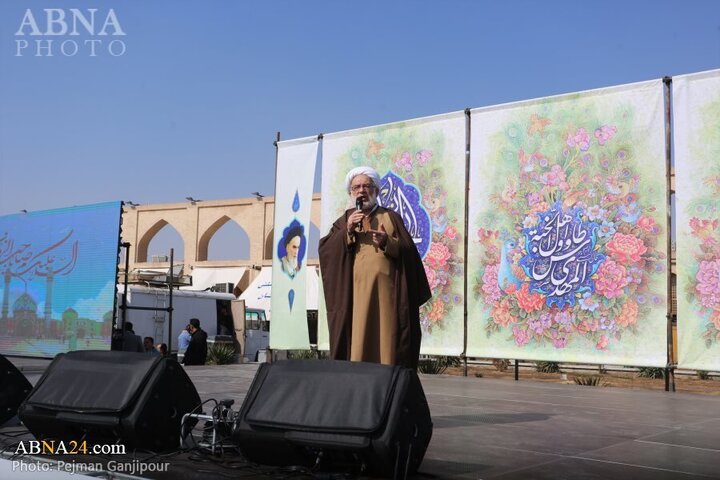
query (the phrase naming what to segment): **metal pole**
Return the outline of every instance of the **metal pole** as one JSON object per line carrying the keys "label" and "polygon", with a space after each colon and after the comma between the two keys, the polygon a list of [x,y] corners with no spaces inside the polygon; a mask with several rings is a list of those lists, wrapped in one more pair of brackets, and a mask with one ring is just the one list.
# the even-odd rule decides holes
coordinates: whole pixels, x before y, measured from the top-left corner
{"label": "metal pole", "polygon": [[514,377],[515,381],[518,381],[519,379],[519,360],[515,359],[514,362]]}
{"label": "metal pole", "polygon": [[[271,322],[268,334],[269,339],[268,344],[268,348],[266,352],[266,362],[273,363],[276,359],[276,354],[270,346],[270,342],[272,339],[272,333],[273,327],[277,328],[277,322]],[[276,149],[275,162],[275,169],[276,191],[277,189],[278,163],[279,151],[279,144],[281,137],[281,132],[277,131],[275,140],[273,143]],[[273,222],[275,225],[275,220],[277,217],[277,191],[273,192],[274,199],[273,208]],[[278,232],[275,232],[273,226],[273,231],[275,238],[279,238]],[[274,251],[270,251],[270,256],[271,260],[274,256]],[[275,243],[273,240],[272,244],[272,248],[275,249]],[[265,213],[265,209],[263,205],[263,216]]]}
{"label": "metal pole", "polygon": [[[111,326],[111,347],[112,345],[112,339],[113,331],[118,328],[118,298],[117,298],[119,279],[119,263],[116,267],[115,280],[113,291],[113,302]],[[117,252],[117,258],[119,258],[122,248],[128,248],[130,244],[126,242],[122,242],[121,229],[124,202],[121,202],[120,215],[120,234]],[[127,258],[129,254],[128,250],[126,250],[126,263],[124,275],[126,279],[128,274],[127,269],[128,262]]]}
{"label": "metal pole", "polygon": [[129,264],[130,248],[131,244],[129,242],[125,242],[123,245],[126,249],[125,268],[124,285],[124,289],[122,297],[121,308],[122,312],[121,319],[121,324],[120,329],[124,330],[125,321],[126,321],[127,304],[127,300],[129,268]]}
{"label": "metal pole", "polygon": [[673,217],[671,216],[672,187],[672,104],[671,89],[672,81],[671,77],[664,77],[663,82],[665,134],[666,176],[666,210],[667,230],[666,228],[667,268],[667,293],[666,319],[667,331],[667,359],[665,373],[665,391],[670,391],[670,378],[672,375],[672,391],[675,391],[673,356],[672,302],[672,234]]}
{"label": "metal pole", "polygon": [[125,325],[127,314],[127,296],[128,288],[129,266],[130,246],[132,245],[128,242],[126,242],[121,245],[125,248],[125,270],[123,291],[121,303],[120,307],[121,309],[121,320],[120,331],[121,335],[120,340],[120,350],[123,350],[124,346],[124,333]]}
{"label": "metal pole", "polygon": [[172,351],[172,331],[173,309],[173,290],[174,276],[173,272],[174,266],[174,248],[170,248],[170,259],[169,282],[169,299],[168,316],[169,320],[168,331],[168,352],[171,353]]}
{"label": "metal pole", "polygon": [[466,142],[465,149],[465,189],[464,222],[464,248],[463,257],[464,261],[463,276],[463,351],[462,355],[464,366],[463,373],[466,378],[468,374],[467,353],[468,325],[468,311],[467,307],[468,289],[468,277],[467,266],[469,263],[467,257],[469,237],[468,231],[469,225],[469,195],[470,173],[470,156],[471,112],[470,107],[464,110],[466,120],[465,125]]}
{"label": "metal pole", "polygon": [[[126,242],[121,244],[126,250],[125,267],[125,272],[123,284],[123,291],[120,308],[121,312],[121,323],[120,328],[121,332],[124,332],[124,327],[126,322],[127,312],[129,310],[165,311],[169,312],[170,324],[172,321],[172,291],[173,277],[172,273],[173,253],[173,248],[171,251],[170,289],[169,296],[170,294],[169,307],[167,308],[147,307],[133,306],[127,305],[129,268],[129,260],[131,243]],[[121,337],[120,343],[121,349],[124,341]],[[171,326],[170,328],[170,339],[171,337]]]}

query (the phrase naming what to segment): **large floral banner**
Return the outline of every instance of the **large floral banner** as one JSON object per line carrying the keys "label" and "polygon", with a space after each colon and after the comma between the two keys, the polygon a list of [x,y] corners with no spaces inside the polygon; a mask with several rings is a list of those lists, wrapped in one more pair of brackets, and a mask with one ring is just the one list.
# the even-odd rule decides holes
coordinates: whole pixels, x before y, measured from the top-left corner
{"label": "large floral banner", "polygon": [[711,72],[673,77],[673,123],[676,181],[676,251],[678,312],[677,327],[678,333],[679,367],[706,370],[720,370],[720,69]]}
{"label": "large floral banner", "polygon": [[[465,119],[463,112],[448,114],[381,126],[325,135],[323,143],[322,198],[322,235],[326,235],[334,221],[345,209],[352,207],[345,185],[345,177],[348,171],[356,166],[367,165],[375,167],[383,180],[378,203],[399,213],[412,237],[424,262],[433,297],[421,308],[422,344],[421,352],[429,354],[457,355],[463,351],[463,287],[464,249]],[[319,338],[319,345],[327,344]]]}
{"label": "large floral banner", "polygon": [[469,287],[468,310],[468,352],[470,356],[645,366],[665,366],[667,351],[666,193],[663,84],[661,80],[474,110],[471,114],[471,148],[468,267]]}

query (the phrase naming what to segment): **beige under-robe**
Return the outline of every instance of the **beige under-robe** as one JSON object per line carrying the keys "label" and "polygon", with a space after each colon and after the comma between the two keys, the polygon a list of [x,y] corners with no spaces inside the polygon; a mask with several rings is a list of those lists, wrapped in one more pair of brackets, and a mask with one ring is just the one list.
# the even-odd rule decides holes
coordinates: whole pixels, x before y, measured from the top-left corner
{"label": "beige under-robe", "polygon": [[[353,271],[353,303],[350,359],[354,361],[375,362],[389,365],[394,363],[396,341],[393,337],[393,324],[397,307],[395,299],[393,280],[395,276],[396,263],[399,253],[397,236],[388,213],[375,211],[364,219],[362,231],[356,231],[353,235],[348,237],[348,242],[354,244],[355,252]],[[384,251],[373,244],[372,235],[368,230],[380,230],[381,223],[389,237]]]}

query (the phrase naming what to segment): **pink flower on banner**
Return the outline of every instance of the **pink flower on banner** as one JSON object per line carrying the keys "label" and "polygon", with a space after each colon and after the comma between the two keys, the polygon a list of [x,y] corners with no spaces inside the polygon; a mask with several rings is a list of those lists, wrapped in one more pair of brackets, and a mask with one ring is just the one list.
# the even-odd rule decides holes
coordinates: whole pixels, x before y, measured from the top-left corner
{"label": "pink flower on banner", "polygon": [[444,316],[444,306],[445,306],[444,302],[437,298],[433,304],[430,312],[428,315],[428,319],[433,322],[438,322],[442,320]]}
{"label": "pink flower on banner", "polygon": [[517,194],[517,186],[513,183],[508,183],[503,190],[501,194],[501,198],[504,202],[509,203],[513,201]]}
{"label": "pink flower on banner", "polygon": [[590,331],[595,332],[599,330],[600,328],[600,323],[599,319],[596,319],[596,318],[591,321],[590,320],[589,327]]}
{"label": "pink flower on banner", "polygon": [[492,310],[491,316],[496,324],[506,327],[512,323],[516,323],[516,319],[510,311],[511,306],[510,302],[508,298],[504,298],[503,300],[495,304]]}
{"label": "pink flower on banner", "polygon": [[585,334],[589,332],[593,332],[597,331],[600,327],[598,319],[593,319],[591,320],[584,320],[577,326],[577,330],[582,334]]}
{"label": "pink flower on banner", "polygon": [[513,257],[513,262],[511,265],[511,271],[512,275],[519,279],[521,278],[525,278],[526,276],[525,272],[522,267],[518,263],[521,257],[522,259],[522,254],[514,254]]}
{"label": "pink flower on banner", "polygon": [[538,318],[532,318],[528,319],[528,328],[538,335],[541,335],[547,330],[551,327],[551,316],[549,312],[546,312],[541,314]]}
{"label": "pink flower on banner", "polygon": [[641,284],[643,279],[644,270],[641,269],[635,266],[630,266],[627,270],[628,275],[627,280],[628,278],[628,284],[633,283],[637,284]]}
{"label": "pink flower on banner", "polygon": [[720,306],[720,259],[716,259],[711,261],[701,261],[699,267],[698,273],[695,275],[698,282],[696,289],[699,293],[701,297],[701,304],[707,308],[715,308]]}
{"label": "pink flower on banner", "polygon": [[553,319],[556,324],[567,326],[573,324],[574,316],[571,310],[565,309],[565,310],[560,311],[555,314]]}
{"label": "pink flower on banner", "polygon": [[620,314],[616,318],[616,323],[623,327],[627,327],[636,323],[638,315],[638,305],[635,301],[631,299],[627,299],[625,303],[623,303]]}
{"label": "pink flower on banner", "polygon": [[599,306],[598,302],[591,292],[585,292],[582,297],[579,301],[580,308],[587,311],[594,312]]}
{"label": "pink flower on banner", "polygon": [[596,292],[608,298],[614,298],[623,295],[623,289],[627,284],[627,273],[625,267],[608,258],[601,265],[597,272],[597,279],[595,283]]}
{"label": "pink flower on banner", "polygon": [[403,152],[400,157],[396,160],[395,165],[398,169],[408,172],[412,170],[412,160],[409,152]]}
{"label": "pink flower on banner", "polygon": [[436,269],[444,267],[451,256],[450,252],[447,246],[441,243],[434,242],[431,245],[425,259],[426,261],[432,268]]}
{"label": "pink flower on banner", "polygon": [[717,229],[719,223],[718,219],[712,220],[712,221],[707,219],[703,220],[694,217],[690,220],[689,224],[693,232],[693,235],[703,238],[713,235],[714,230]]}
{"label": "pink flower on banner", "polygon": [[523,310],[527,312],[537,311],[542,309],[544,305],[544,296],[536,292],[529,292],[529,283],[523,283],[520,290],[516,290],[515,294],[519,307]]}
{"label": "pink flower on banner", "polygon": [[530,211],[530,213],[535,213],[542,212],[546,211],[550,209],[550,205],[546,202],[542,201],[533,205]]}
{"label": "pink flower on banner", "polygon": [[647,247],[644,245],[642,240],[632,235],[620,233],[615,233],[607,245],[607,250],[612,258],[621,263],[628,264],[637,263],[641,261],[641,255],[647,252]]}
{"label": "pink flower on banner", "polygon": [[[717,247],[720,243],[715,238],[709,237],[702,240],[702,245],[711,250]],[[716,256],[720,256],[720,251],[719,249],[715,255]]]}
{"label": "pink flower on banner", "polygon": [[654,218],[647,216],[643,215],[638,219],[637,224],[640,228],[646,232],[651,233],[654,231],[656,224]]}
{"label": "pink flower on banner", "polygon": [[529,207],[530,206],[534,205],[542,201],[542,199],[541,195],[537,192],[532,192],[526,195]]}
{"label": "pink flower on banner", "polygon": [[431,290],[433,290],[438,286],[439,282],[438,276],[436,274],[435,270],[431,268],[427,265],[424,265],[424,267],[429,286],[430,286]]}
{"label": "pink flower on banner", "polygon": [[482,279],[483,284],[482,286],[482,290],[485,294],[485,302],[488,304],[493,304],[503,296],[498,284],[498,278],[499,264],[486,265],[486,267]]}
{"label": "pink flower on banner", "polygon": [[607,192],[614,196],[619,195],[622,191],[619,181],[616,177],[612,176],[607,179],[605,183]]}
{"label": "pink flower on banner", "polygon": [[554,186],[560,188],[561,190],[565,190],[569,188],[566,180],[566,176],[563,170],[560,165],[555,164],[551,167],[550,171],[543,174],[542,179],[542,183],[548,186]]}
{"label": "pink flower on banner", "polygon": [[531,337],[527,330],[523,329],[516,325],[513,328],[513,335],[517,346],[524,346],[529,342]]}
{"label": "pink flower on banner", "polygon": [[717,310],[714,310],[711,316],[711,321],[712,321],[715,328],[720,331],[720,309],[715,309]]}
{"label": "pink flower on banner", "polygon": [[453,226],[448,226],[443,234],[452,240],[455,240],[457,236],[457,229]]}
{"label": "pink flower on banner", "polygon": [[561,335],[557,332],[553,331],[551,334],[552,343],[555,348],[565,348],[567,345],[567,339],[566,337]]}
{"label": "pink flower on banner", "polygon": [[583,151],[588,151],[590,144],[590,138],[588,132],[583,128],[578,128],[574,135],[568,134],[566,142],[569,147],[573,147],[577,146]]}
{"label": "pink flower on banner", "polygon": [[488,230],[483,228],[479,228],[477,232],[478,240],[483,243],[491,243],[498,238],[499,234],[499,230]]}
{"label": "pink flower on banner", "polygon": [[599,340],[596,345],[596,349],[601,350],[606,350],[607,347],[609,343],[609,338],[605,335],[601,335],[600,339]]}
{"label": "pink flower on banner", "polygon": [[600,145],[603,145],[613,137],[617,131],[617,129],[615,126],[607,125],[603,125],[603,126],[595,130],[594,134]]}
{"label": "pink flower on banner", "polygon": [[424,149],[416,153],[416,158],[418,165],[422,166],[426,165],[429,160],[432,156],[432,151]]}

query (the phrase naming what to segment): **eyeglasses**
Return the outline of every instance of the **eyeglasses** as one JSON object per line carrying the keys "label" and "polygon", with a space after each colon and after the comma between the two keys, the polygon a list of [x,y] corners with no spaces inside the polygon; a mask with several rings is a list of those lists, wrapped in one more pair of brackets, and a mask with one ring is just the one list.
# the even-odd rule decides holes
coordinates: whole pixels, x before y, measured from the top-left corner
{"label": "eyeglasses", "polygon": [[361,184],[359,185],[352,185],[351,187],[351,191],[354,192],[358,192],[364,189],[365,190],[371,190],[375,188],[375,184]]}

